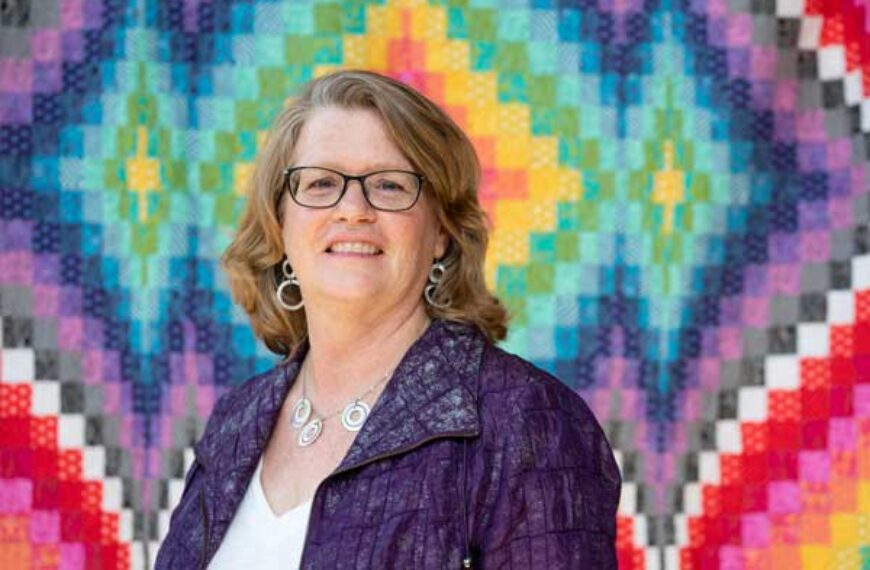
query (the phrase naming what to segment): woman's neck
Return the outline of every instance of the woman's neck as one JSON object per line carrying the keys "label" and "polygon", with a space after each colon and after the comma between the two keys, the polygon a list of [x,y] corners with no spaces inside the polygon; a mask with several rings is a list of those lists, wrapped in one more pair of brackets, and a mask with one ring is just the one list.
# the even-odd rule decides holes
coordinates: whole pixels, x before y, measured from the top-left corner
{"label": "woman's neck", "polygon": [[370,316],[358,315],[348,318],[347,313],[331,314],[325,311],[307,310],[308,337],[310,346],[305,365],[308,369],[307,392],[321,406],[343,405],[348,400],[356,397],[367,388],[376,383],[395,368],[408,348],[424,333],[430,321],[423,306],[419,304],[406,310]]}

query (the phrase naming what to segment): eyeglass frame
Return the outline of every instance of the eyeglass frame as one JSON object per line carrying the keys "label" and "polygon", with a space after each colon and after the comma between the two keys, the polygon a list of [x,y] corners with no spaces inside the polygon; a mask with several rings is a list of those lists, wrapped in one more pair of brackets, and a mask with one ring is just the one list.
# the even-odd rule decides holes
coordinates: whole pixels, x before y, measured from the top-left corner
{"label": "eyeglass frame", "polygon": [[[411,171],[399,169],[387,169],[374,171],[359,175],[350,175],[334,169],[318,166],[297,166],[286,168],[283,172],[283,187],[295,203],[303,207],[313,209],[327,209],[332,208],[339,204],[348,190],[349,182],[355,180],[359,182],[362,193],[368,205],[377,211],[390,212],[403,212],[412,209],[419,200],[426,179],[424,175]],[[375,206],[370,199],[365,183],[365,179],[371,176],[385,172],[395,172],[412,175],[418,180],[417,192],[413,201],[409,206],[399,209],[386,209]],[[343,178],[343,187],[334,203],[321,206],[311,206],[298,201],[295,194],[291,189],[289,183],[291,174],[296,171],[313,168],[334,173]]]}

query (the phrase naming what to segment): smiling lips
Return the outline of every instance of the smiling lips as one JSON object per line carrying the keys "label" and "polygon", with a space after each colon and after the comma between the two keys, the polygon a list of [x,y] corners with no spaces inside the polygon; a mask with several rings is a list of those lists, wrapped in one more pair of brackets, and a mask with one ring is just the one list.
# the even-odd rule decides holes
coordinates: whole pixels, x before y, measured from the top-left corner
{"label": "smiling lips", "polygon": [[383,253],[381,249],[374,245],[369,243],[359,242],[336,242],[326,249],[328,253],[367,255],[378,255]]}

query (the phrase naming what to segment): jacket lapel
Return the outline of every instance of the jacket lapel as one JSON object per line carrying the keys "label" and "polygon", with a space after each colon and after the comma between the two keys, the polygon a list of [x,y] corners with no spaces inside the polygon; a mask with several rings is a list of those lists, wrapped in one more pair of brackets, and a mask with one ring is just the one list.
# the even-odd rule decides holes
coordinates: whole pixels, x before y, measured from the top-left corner
{"label": "jacket lapel", "polygon": [[222,409],[215,409],[205,435],[195,447],[195,456],[204,469],[204,499],[206,543],[205,559],[207,564],[219,546],[242,499],[272,430],[286,395],[293,383],[308,347],[303,346],[293,354],[291,358],[265,373],[246,381],[229,400]]}
{"label": "jacket lapel", "polygon": [[433,438],[462,435],[471,436],[479,434],[479,422],[476,404],[476,382],[485,340],[480,333],[468,326],[436,320],[426,332],[408,351],[396,369],[344,459],[334,473],[347,471],[379,458],[407,450]]}

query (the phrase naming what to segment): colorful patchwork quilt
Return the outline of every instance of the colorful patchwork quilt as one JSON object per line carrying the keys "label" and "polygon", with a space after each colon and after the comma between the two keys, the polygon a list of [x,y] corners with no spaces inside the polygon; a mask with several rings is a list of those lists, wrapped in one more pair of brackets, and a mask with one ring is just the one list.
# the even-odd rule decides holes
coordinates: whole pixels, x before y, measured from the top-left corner
{"label": "colorful patchwork quilt", "polygon": [[153,562],[197,439],[218,395],[277,361],[252,335],[246,317],[232,302],[218,259],[239,220],[254,159],[276,112],[304,81],[339,68],[366,68],[404,80],[441,104],[472,138],[485,170],[480,198],[493,224],[486,278],[514,316],[504,347],[551,371],[588,400],[616,450],[624,481],[618,524],[619,565],[625,569],[870,569],[870,8],[870,0],[314,0],[2,0],[0,15],[0,568],[148,568]]}

